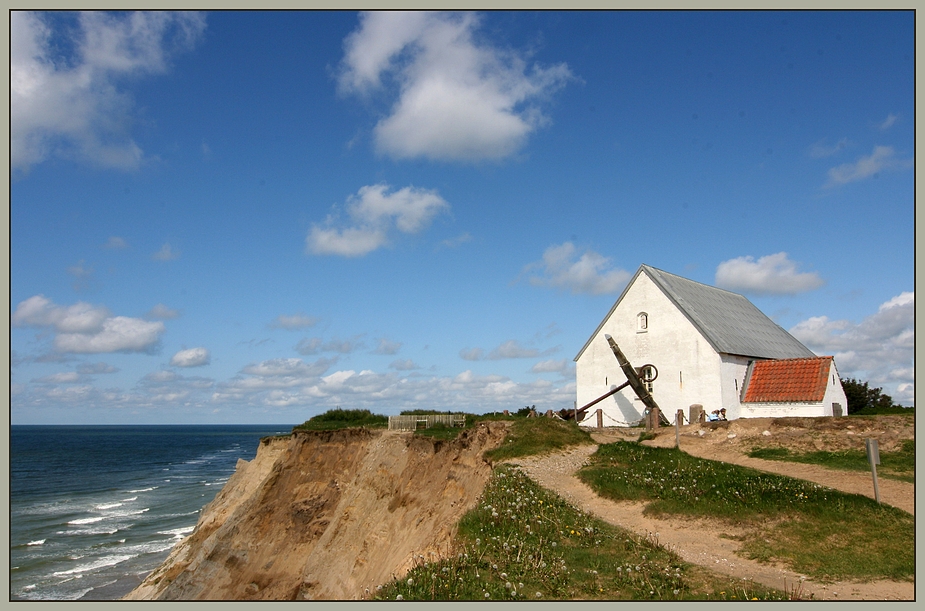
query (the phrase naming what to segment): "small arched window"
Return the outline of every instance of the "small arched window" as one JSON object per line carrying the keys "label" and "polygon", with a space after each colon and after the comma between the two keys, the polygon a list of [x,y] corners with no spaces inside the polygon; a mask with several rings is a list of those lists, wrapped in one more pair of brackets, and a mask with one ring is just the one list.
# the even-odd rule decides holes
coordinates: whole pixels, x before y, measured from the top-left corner
{"label": "small arched window", "polygon": [[648,328],[648,314],[644,312],[640,312],[637,316],[637,333],[646,332]]}

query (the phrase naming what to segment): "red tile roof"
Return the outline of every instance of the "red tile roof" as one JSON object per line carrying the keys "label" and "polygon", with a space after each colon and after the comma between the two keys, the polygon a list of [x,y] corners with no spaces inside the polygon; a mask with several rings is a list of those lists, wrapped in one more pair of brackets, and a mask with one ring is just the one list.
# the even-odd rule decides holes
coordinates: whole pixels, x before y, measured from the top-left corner
{"label": "red tile roof", "polygon": [[825,357],[788,359],[759,361],[754,364],[748,384],[743,402],[820,402],[824,398],[833,356]]}

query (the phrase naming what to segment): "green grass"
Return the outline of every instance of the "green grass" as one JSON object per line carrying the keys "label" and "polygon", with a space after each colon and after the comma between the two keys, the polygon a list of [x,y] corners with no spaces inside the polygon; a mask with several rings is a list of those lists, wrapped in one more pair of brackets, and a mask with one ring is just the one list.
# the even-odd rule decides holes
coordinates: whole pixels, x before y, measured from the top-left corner
{"label": "green grass", "polygon": [[433,439],[448,440],[455,439],[461,432],[470,426],[467,419],[467,426],[461,427],[455,427],[440,423],[436,423],[425,429],[418,429],[414,431],[414,435],[435,438]]}
{"label": "green grass", "polygon": [[794,570],[819,579],[862,579],[885,578],[905,580],[914,578],[914,518],[909,514],[860,495],[847,494],[811,483],[724,463],[696,458],[673,448],[653,448],[630,442],[619,442],[601,446],[578,476],[602,496],[618,500],[648,500],[647,513],[660,516],[667,514],[711,518],[746,527],[750,532],[742,539],[745,555],[760,560],[785,562]]}
{"label": "green grass", "polygon": [[388,416],[373,414],[368,410],[354,410],[334,409],[313,417],[302,424],[294,426],[293,431],[304,430],[332,430],[346,428],[364,427],[373,428],[384,428],[388,426]]}
{"label": "green grass", "polygon": [[[870,472],[870,465],[864,450],[846,450],[833,452],[825,451],[818,451],[802,453],[794,453],[786,448],[754,448],[748,453],[749,457],[771,460],[786,461],[820,465],[833,469]],[[915,483],[915,440],[904,440],[900,450],[895,452],[880,452],[881,463],[877,467],[878,476],[911,483]]]}
{"label": "green grass", "polygon": [[511,417],[512,424],[506,438],[500,447],[485,453],[486,457],[494,461],[501,461],[514,458],[541,454],[575,445],[593,443],[589,433],[582,429],[573,421],[565,421],[554,418],[543,417],[527,418],[515,418]]}
{"label": "green grass", "polygon": [[448,558],[442,560],[421,555],[415,558],[415,567],[404,577],[393,581],[370,593],[371,597],[382,600],[477,600],[481,601],[574,600],[786,600],[793,597],[786,593],[711,573],[701,567],[683,562],[677,555],[659,545],[655,536],[641,537],[598,520],[576,509],[554,494],[540,487],[514,466],[504,465],[496,469],[477,506],[462,518]]}

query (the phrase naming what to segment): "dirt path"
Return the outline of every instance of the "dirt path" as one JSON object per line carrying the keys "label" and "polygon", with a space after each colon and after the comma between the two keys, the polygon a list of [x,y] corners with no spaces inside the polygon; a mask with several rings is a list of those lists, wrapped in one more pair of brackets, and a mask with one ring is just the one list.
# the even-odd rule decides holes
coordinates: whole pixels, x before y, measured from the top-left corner
{"label": "dirt path", "polygon": [[[559,494],[577,507],[610,523],[643,535],[654,536],[659,543],[676,552],[685,560],[740,579],[749,580],[786,591],[801,590],[803,599],[812,596],[816,600],[915,600],[915,583],[886,581],[862,583],[840,582],[825,584],[815,582],[780,565],[771,565],[748,560],[737,555],[739,543],[722,535],[737,535],[730,527],[718,527],[705,521],[653,519],[643,515],[644,504],[639,502],[616,502],[601,498],[574,475],[577,470],[596,449],[596,445],[574,447],[563,453],[514,460],[527,474],[541,485]],[[595,439],[600,442],[614,441],[606,436]],[[794,470],[790,469],[787,475],[794,475]],[[833,485],[830,478],[825,484]]]}

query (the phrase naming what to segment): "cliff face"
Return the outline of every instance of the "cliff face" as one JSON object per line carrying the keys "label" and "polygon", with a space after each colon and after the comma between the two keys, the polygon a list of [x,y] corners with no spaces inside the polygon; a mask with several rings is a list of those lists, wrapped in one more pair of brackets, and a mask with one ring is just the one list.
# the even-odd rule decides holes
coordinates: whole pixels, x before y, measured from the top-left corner
{"label": "cliff face", "polygon": [[455,441],[436,441],[406,433],[357,429],[326,432],[298,432],[287,438],[263,441],[253,461],[239,461],[236,471],[213,501],[203,509],[196,529],[125,599],[192,600],[247,600],[358,599],[395,576],[401,576],[413,565],[413,556],[446,555],[459,518],[474,505],[492,470],[481,452],[498,446],[504,437],[504,423],[485,423],[461,433]]}

